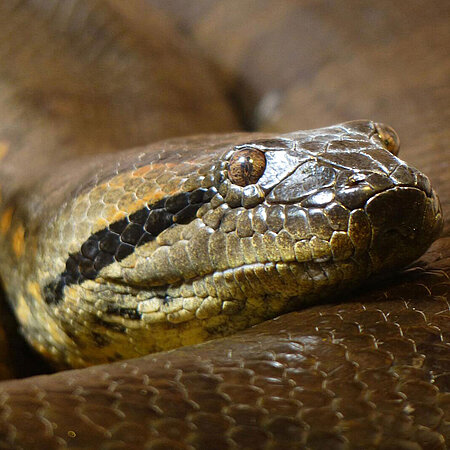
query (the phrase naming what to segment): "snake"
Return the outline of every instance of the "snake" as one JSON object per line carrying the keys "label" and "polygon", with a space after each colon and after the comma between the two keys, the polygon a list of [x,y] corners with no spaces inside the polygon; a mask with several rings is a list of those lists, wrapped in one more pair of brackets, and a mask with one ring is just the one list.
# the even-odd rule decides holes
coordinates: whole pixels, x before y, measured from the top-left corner
{"label": "snake", "polygon": [[[16,449],[88,448],[213,449],[444,449],[450,446],[449,238],[444,216],[449,207],[448,142],[448,66],[440,37],[448,37],[445,2],[413,2],[415,7],[378,2],[353,2],[333,7],[327,2],[288,1],[246,2],[202,1],[188,7],[183,1],[119,0],[6,0],[0,7],[0,273],[6,297],[24,338],[58,373],[0,382],[0,447]],[[399,158],[400,138],[387,122],[395,124],[413,166]],[[357,114],[374,116],[373,120],[354,120]]]}

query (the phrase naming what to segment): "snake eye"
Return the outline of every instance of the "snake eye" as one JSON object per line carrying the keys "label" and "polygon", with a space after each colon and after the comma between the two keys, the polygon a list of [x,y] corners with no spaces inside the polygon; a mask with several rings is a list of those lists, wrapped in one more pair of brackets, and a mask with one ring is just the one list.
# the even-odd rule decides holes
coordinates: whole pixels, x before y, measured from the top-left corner
{"label": "snake eye", "polygon": [[400,141],[398,136],[396,132],[390,127],[386,125],[380,123],[376,123],[375,126],[377,134],[385,148],[394,155],[398,155],[400,146]]}
{"label": "snake eye", "polygon": [[266,166],[266,159],[263,152],[254,148],[242,148],[234,153],[230,158],[228,170],[228,176],[233,183],[239,186],[245,186],[256,183],[263,174]]}

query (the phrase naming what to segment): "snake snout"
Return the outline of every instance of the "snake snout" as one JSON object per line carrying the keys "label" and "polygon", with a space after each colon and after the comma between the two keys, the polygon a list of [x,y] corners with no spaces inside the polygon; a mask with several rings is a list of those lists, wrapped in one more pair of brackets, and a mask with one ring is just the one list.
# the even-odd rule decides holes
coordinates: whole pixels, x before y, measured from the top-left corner
{"label": "snake snout", "polygon": [[404,164],[400,164],[390,175],[389,177],[396,186],[416,187],[425,193],[427,197],[431,197],[433,194],[433,190],[429,178],[417,169],[408,166]]}
{"label": "snake snout", "polygon": [[366,203],[365,210],[372,225],[372,236],[371,247],[369,251],[375,273],[387,269],[396,269],[404,266],[419,258],[439,235],[442,228],[443,219],[439,201],[427,182],[422,180],[423,189],[415,186],[397,186],[377,194]]}

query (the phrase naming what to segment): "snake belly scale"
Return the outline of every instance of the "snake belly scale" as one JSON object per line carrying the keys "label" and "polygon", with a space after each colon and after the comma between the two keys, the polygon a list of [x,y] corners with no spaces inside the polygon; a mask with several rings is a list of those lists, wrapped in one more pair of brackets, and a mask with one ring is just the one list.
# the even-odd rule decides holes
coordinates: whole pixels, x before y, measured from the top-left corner
{"label": "snake belly scale", "polygon": [[[26,339],[60,374],[0,382],[0,448],[62,448],[237,449],[444,449],[450,443],[449,374],[448,238],[440,202],[426,175],[398,157],[399,137],[384,121],[383,105],[388,103],[408,148],[442,148],[446,115],[434,115],[432,125],[413,120],[421,110],[438,111],[441,96],[426,104],[409,71],[394,69],[407,51],[439,62],[426,24],[432,8],[421,5],[411,42],[402,45],[403,28],[391,34],[392,9],[414,17],[415,8],[377,4],[375,9],[355,3],[353,13],[321,3],[270,1],[235,18],[221,0],[211,0],[181,15],[177,0],[57,0],[9,0],[0,4],[0,59],[0,112],[0,274],[5,294]],[[322,81],[342,69],[336,61],[322,72],[317,69],[331,56],[311,49],[333,48],[333,40],[320,35],[334,29],[337,43],[351,30],[352,14],[365,24],[364,33],[383,36],[378,43],[400,56],[387,66],[381,50],[366,43],[353,72],[362,78],[383,64],[391,84],[380,90],[365,82],[362,97],[347,91],[356,109],[334,99],[344,87]],[[424,150],[422,166],[436,178],[444,209],[448,209],[448,176]],[[425,96],[433,99],[445,65],[437,62],[434,77],[418,71],[430,87]],[[302,89],[315,69],[322,91]],[[378,278],[392,275],[425,254],[412,270],[379,283]],[[299,59],[289,44],[302,51],[303,31],[311,47]],[[328,17],[332,25],[311,26],[307,18]],[[378,32],[372,30],[373,11],[383,11]],[[216,41],[209,38],[216,22],[218,59],[209,54]],[[394,85],[407,108],[398,113]],[[292,114],[297,100],[305,100],[303,111]],[[286,50],[290,64],[276,67]],[[315,109],[316,92],[327,101]],[[377,109],[364,108],[372,95]],[[286,132],[304,124],[311,130]],[[368,115],[378,120],[347,120]],[[235,132],[243,128],[263,131]],[[343,56],[348,48],[337,46]]]}

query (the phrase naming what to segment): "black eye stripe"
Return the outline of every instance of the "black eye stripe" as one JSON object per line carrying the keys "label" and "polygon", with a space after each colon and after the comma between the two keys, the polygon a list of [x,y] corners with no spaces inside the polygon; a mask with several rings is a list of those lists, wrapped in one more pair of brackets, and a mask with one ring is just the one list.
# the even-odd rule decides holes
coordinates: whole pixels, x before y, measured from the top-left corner
{"label": "black eye stripe", "polygon": [[175,224],[186,224],[194,219],[199,208],[204,204],[209,202],[216,193],[216,188],[200,188],[190,192],[180,193],[173,196],[164,198],[153,204],[148,205],[127,217],[111,224],[107,227],[91,235],[80,247],[79,252],[70,254],[66,262],[66,268],[57,278],[44,287],[44,297],[47,304],[58,304],[62,299],[65,286],[80,284],[87,279],[95,279],[103,268],[115,262],[120,262],[134,252],[136,248],[154,239],[163,231]]}

